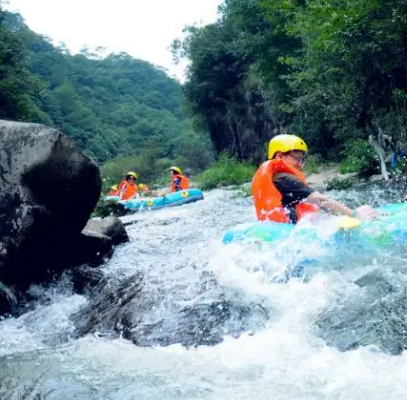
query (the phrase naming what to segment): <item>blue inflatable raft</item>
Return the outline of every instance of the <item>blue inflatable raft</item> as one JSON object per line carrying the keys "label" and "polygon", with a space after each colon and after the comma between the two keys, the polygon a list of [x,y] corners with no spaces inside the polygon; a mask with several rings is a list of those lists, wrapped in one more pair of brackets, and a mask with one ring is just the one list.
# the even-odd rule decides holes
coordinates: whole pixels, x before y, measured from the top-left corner
{"label": "blue inflatable raft", "polygon": [[354,218],[344,217],[335,217],[323,215],[315,215],[308,220],[302,220],[298,225],[270,222],[257,222],[241,224],[227,231],[223,237],[223,244],[242,243],[254,243],[261,250],[271,250],[280,254],[283,260],[292,259],[286,266],[283,274],[272,280],[278,283],[284,283],[293,278],[298,278],[305,281],[317,271],[331,269],[345,269],[350,258],[370,259],[378,255],[385,254],[385,250],[397,248],[402,252],[407,242],[407,203],[387,205],[376,209],[382,214],[379,218],[370,221],[362,222]]}
{"label": "blue inflatable raft", "polygon": [[407,203],[400,203],[398,204],[392,204],[377,208],[382,215],[378,218],[370,221],[362,222],[353,218],[345,217],[330,217],[322,216],[314,221],[303,224],[294,225],[290,224],[270,222],[257,222],[242,224],[226,232],[223,237],[223,244],[252,241],[270,243],[290,238],[301,241],[303,243],[310,243],[316,241],[323,241],[335,244],[350,243],[361,245],[389,246],[399,243],[407,244]]}
{"label": "blue inflatable raft", "polygon": [[203,200],[204,197],[202,191],[198,189],[188,189],[180,191],[171,193],[164,196],[159,197],[143,198],[143,197],[127,200],[119,200],[119,196],[108,196],[103,199],[106,200],[113,200],[123,205],[125,209],[128,209],[134,211],[155,210],[167,207],[179,206],[184,204],[191,203],[196,201]]}

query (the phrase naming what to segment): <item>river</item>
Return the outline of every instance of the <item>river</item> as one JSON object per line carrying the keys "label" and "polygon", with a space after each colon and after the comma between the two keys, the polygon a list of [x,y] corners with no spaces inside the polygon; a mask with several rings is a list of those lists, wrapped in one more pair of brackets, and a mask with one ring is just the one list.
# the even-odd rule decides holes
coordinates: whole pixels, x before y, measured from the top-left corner
{"label": "river", "polygon": [[[137,346],[124,338],[92,333],[80,338],[74,336],[75,325],[70,316],[87,304],[88,298],[73,293],[71,282],[65,277],[51,287],[33,286],[30,292],[39,299],[21,317],[0,320],[0,398],[4,400],[31,399],[142,400],[199,399],[215,400],[292,399],[305,400],[332,399],[407,399],[407,353],[403,351],[406,340],[407,314],[405,310],[407,282],[407,255],[399,248],[391,248],[370,256],[324,254],[324,249],[316,247],[308,250],[323,260],[307,282],[293,279],[283,285],[275,279],[292,260],[303,243],[284,243],[261,252],[255,245],[221,245],[223,232],[237,224],[255,219],[251,198],[238,198],[234,190],[215,190],[205,194],[205,200],[180,207],[127,216],[124,220],[135,223],[127,227],[131,241],[117,248],[114,255],[103,267],[110,280],[130,276],[138,271],[144,272],[146,293],[151,304],[141,317],[140,328],[147,338]],[[332,193],[336,197],[357,204],[367,201],[375,206],[400,199],[405,188],[383,189],[371,186],[367,189]],[[193,346],[195,338],[205,342],[205,332],[195,332],[201,325],[180,319],[180,310],[205,307],[212,320],[208,335],[212,338],[207,345]],[[229,307],[227,317],[220,318],[213,309],[227,303]]]}

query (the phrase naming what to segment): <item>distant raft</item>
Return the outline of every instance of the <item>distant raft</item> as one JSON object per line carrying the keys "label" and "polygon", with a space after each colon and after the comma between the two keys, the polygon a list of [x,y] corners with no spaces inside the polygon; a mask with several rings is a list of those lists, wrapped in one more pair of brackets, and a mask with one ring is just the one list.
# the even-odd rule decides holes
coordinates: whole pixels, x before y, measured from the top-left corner
{"label": "distant raft", "polygon": [[376,209],[382,214],[379,218],[370,221],[362,222],[354,218],[344,217],[321,218],[311,223],[294,225],[285,223],[267,222],[257,222],[241,224],[231,229],[225,233],[222,240],[224,244],[255,241],[262,243],[272,243],[290,238],[303,243],[327,242],[331,244],[348,246],[353,244],[359,246],[363,245],[368,246],[388,247],[397,244],[407,244],[407,202],[383,206]]}
{"label": "distant raft", "polygon": [[119,196],[108,196],[103,199],[106,200],[114,200],[123,205],[125,209],[127,209],[136,212],[136,211],[153,210],[159,209],[167,207],[179,206],[201,200],[205,199],[204,198],[202,191],[198,189],[188,189],[180,191],[167,194],[167,195],[159,197],[143,198],[139,198],[127,200],[119,200]]}

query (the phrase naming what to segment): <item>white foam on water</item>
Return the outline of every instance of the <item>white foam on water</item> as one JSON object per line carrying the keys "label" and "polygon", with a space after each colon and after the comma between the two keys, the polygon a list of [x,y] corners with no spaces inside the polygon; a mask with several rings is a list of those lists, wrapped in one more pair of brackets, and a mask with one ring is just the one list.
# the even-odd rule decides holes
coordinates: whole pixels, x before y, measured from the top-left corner
{"label": "white foam on water", "polygon": [[56,292],[49,302],[18,318],[0,321],[0,397],[14,399],[23,385],[35,387],[36,393],[47,394],[47,400],[60,399],[157,399],[164,400],[175,399],[242,400],[265,399],[394,400],[407,398],[407,353],[392,356],[380,351],[372,345],[344,352],[329,346],[319,337],[316,322],[322,310],[345,296],[357,296],[361,289],[353,283],[354,278],[376,268],[375,260],[360,266],[349,257],[342,262],[349,266],[343,271],[337,266],[328,265],[315,271],[308,282],[293,278],[286,283],[278,283],[286,268],[297,263],[299,254],[327,257],[326,250],[316,245],[306,246],[293,240],[260,250],[257,244],[223,246],[221,242],[224,231],[237,224],[253,220],[252,204],[246,199],[232,200],[229,192],[215,191],[205,196],[205,201],[133,217],[139,222],[129,227],[130,243],[120,246],[105,267],[106,274],[127,276],[141,269],[146,274],[146,290],[151,285],[158,285],[170,296],[174,295],[175,282],[182,280],[186,286],[184,298],[187,303],[193,293],[187,287],[201,271],[210,271],[226,291],[245,303],[254,302],[266,308],[271,316],[261,331],[243,333],[238,339],[226,336],[221,344],[187,349],[179,345],[164,347],[140,348],[123,339],[111,340],[93,335],[60,343],[52,339],[52,335],[69,334],[73,329],[69,316],[86,302],[86,298],[67,292]]}

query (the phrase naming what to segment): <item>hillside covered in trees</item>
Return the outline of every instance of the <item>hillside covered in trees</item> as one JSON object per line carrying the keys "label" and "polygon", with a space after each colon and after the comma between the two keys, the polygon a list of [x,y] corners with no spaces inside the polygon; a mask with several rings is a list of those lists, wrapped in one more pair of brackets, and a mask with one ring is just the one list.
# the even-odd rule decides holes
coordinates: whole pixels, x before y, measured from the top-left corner
{"label": "hillside covered in trees", "polygon": [[24,23],[20,15],[0,10],[0,118],[19,121],[38,122],[58,128],[74,139],[80,147],[100,164],[105,164],[104,169],[111,175],[120,176],[124,170],[135,169],[147,180],[157,177],[173,162],[196,171],[207,166],[213,157],[209,139],[195,131],[182,109],[183,96],[180,84],[161,70],[146,62],[135,59],[126,54],[112,54],[104,58],[85,50],[81,54],[71,55],[65,47],[56,48],[46,38],[31,31]]}
{"label": "hillside covered in trees", "polygon": [[265,158],[267,143],[271,135],[284,132],[293,132],[305,138],[311,147],[311,151],[331,160],[348,160],[357,169],[366,169],[378,164],[376,154],[368,143],[369,138],[375,142],[386,136],[391,139],[390,151],[406,146],[407,111],[407,3],[403,0],[225,0],[220,9],[220,18],[216,23],[201,28],[188,27],[186,40],[173,42],[175,57],[188,57],[192,61],[185,87],[185,93],[196,120],[208,130],[217,153],[226,150],[243,160],[258,162]]}

